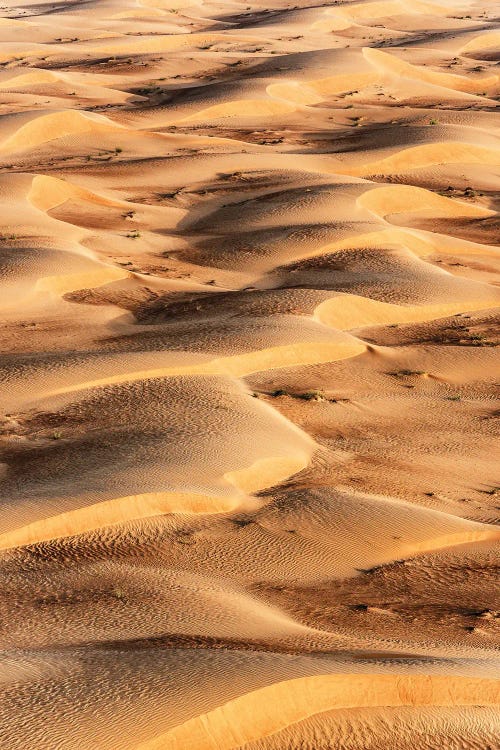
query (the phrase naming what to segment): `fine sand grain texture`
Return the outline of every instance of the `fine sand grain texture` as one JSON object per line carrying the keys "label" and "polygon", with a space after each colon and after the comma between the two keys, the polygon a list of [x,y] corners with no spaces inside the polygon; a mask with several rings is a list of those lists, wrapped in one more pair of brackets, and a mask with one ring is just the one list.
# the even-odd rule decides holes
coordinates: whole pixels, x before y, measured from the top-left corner
{"label": "fine sand grain texture", "polygon": [[25,4],[4,0],[0,19],[0,750],[493,750],[498,746],[500,611],[498,588],[500,481],[497,469],[500,143],[498,129],[500,37],[497,4],[491,0],[334,0],[323,2],[172,0],[36,0]]}

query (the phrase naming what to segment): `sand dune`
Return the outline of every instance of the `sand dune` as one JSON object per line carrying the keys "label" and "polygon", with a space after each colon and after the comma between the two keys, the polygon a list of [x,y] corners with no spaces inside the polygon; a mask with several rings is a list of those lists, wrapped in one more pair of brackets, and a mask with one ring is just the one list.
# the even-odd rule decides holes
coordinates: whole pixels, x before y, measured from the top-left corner
{"label": "sand dune", "polygon": [[[291,682],[279,683],[236,700],[207,715],[199,717],[156,740],[138,746],[142,750],[152,750],[163,747],[181,748],[188,741],[194,749],[222,748],[226,749],[242,747],[248,742],[275,732],[290,724],[331,708],[355,708],[371,706],[418,706],[490,705],[496,703],[498,695],[496,682],[476,680],[415,676],[410,677],[381,675],[342,676],[308,678]],[[273,709],[277,702],[281,708],[279,715]]]}
{"label": "sand dune", "polygon": [[[57,395],[92,388],[123,383],[141,381],[162,377],[171,377],[185,375],[231,375],[240,377],[264,370],[275,369],[298,364],[313,364],[325,361],[329,362],[351,357],[364,352],[365,346],[361,343],[342,342],[337,344],[295,344],[290,347],[277,347],[242,355],[214,360],[207,363],[146,371],[140,371],[82,383],[77,386],[59,389],[46,395]],[[49,279],[43,287],[44,290],[57,288],[57,284]],[[66,282],[66,276],[60,283],[71,285],[71,277]],[[99,276],[99,281],[105,284],[105,277]]]}
{"label": "sand dune", "polygon": [[41,69],[29,73],[17,75],[0,82],[0,91],[9,92],[18,92],[26,97],[47,96],[64,100],[77,96],[81,97],[85,100],[91,100],[120,103],[126,102],[131,98],[129,94],[113,88],[113,83],[120,84],[115,77],[111,76],[71,73],[62,74]]}
{"label": "sand dune", "polygon": [[388,72],[403,78],[412,78],[436,85],[470,93],[482,92],[498,82],[498,76],[494,75],[472,80],[453,74],[445,74],[428,71],[400,60],[385,52],[365,47],[363,54],[370,63],[384,72]]}
{"label": "sand dune", "polygon": [[[231,379],[210,376],[201,378],[158,378],[92,390],[55,411],[54,399],[48,402],[48,412],[22,416],[23,422],[40,423],[42,440],[11,444],[11,470],[4,480],[3,487],[11,499],[3,508],[4,528],[18,529],[18,519],[24,516],[27,522],[53,516],[82,506],[94,505],[97,499],[113,499],[144,493],[186,493],[186,485],[191,493],[245,499],[247,485],[258,490],[307,465],[315,444],[308,436],[283,417],[255,399]],[[182,413],[191,404],[205,413],[205,418],[215,425],[211,448],[194,421],[185,421],[176,410],[176,403]],[[54,440],[54,420],[74,426],[64,440]],[[241,418],[253,427],[250,435],[259,433],[259,441],[248,447],[248,435],[237,427]],[[19,486],[26,462],[37,464],[38,468],[27,485]],[[113,449],[105,435],[110,428],[121,447]],[[84,523],[95,525],[92,511],[81,514]],[[92,415],[96,400],[100,402],[98,423]],[[94,463],[109,465],[106,471],[94,472]],[[134,426],[130,421],[130,408],[135,412],[138,423]],[[80,467],[79,481],[72,479],[76,464]],[[125,501],[110,504],[114,513],[117,505],[128,508]],[[114,408],[120,401],[124,407],[122,414]],[[166,463],[169,467],[168,479],[161,468]],[[262,459],[269,459],[269,465],[262,471]],[[134,516],[134,501],[130,500],[130,515]],[[149,394],[147,406],[144,402],[144,394]],[[53,463],[57,466],[56,474],[50,467]]]}
{"label": "sand dune", "polygon": [[228,501],[222,498],[212,498],[201,495],[187,495],[171,493],[150,493],[150,494],[121,498],[108,501],[86,508],[82,508],[34,523],[0,537],[0,546],[6,548],[25,545],[99,529],[104,526],[166,513],[221,513],[232,509],[237,501]]}
{"label": "sand dune", "polygon": [[[294,742],[299,737],[306,748],[322,742],[345,741],[349,750],[354,750],[357,737],[369,734],[380,746],[410,750],[410,748],[425,748],[426,740],[426,727],[431,723],[434,728],[433,738],[443,742],[468,743],[472,745],[480,739],[485,745],[494,741],[495,731],[495,707],[469,708],[463,706],[452,708],[438,707],[440,708],[424,707],[416,709],[409,707],[335,710],[315,715],[301,722],[292,725],[274,734],[248,744],[245,750],[257,750],[263,747],[278,748]],[[390,745],[396,726],[398,738],[398,745]],[[472,716],[476,716],[478,720],[473,722],[474,728],[470,727]]]}
{"label": "sand dune", "polygon": [[[316,317],[323,323],[344,330],[348,330],[377,325],[390,325],[403,323],[424,322],[447,317],[456,313],[464,312],[464,303],[445,303],[437,305],[406,306],[390,304],[352,295],[342,295],[323,302],[316,310]],[[467,309],[487,309],[496,304],[497,300],[492,297],[491,301],[481,301],[472,305]]]}
{"label": "sand dune", "polygon": [[498,705],[498,483],[494,462],[498,344],[498,26],[493,5],[471,0],[346,0],[341,3],[213,3],[206,0],[115,0],[17,6],[8,1],[0,17],[0,311],[0,745],[7,750],[168,750],[178,749],[303,750],[475,750],[495,746]]}
{"label": "sand dune", "polygon": [[388,175],[440,164],[452,164],[456,163],[469,164],[479,164],[498,165],[500,158],[500,152],[495,150],[477,146],[451,142],[442,142],[438,144],[429,144],[405,149],[383,159],[363,165],[347,173],[366,176],[376,174]]}
{"label": "sand dune", "polygon": [[2,149],[12,151],[33,148],[42,144],[67,136],[107,131],[119,127],[112,123],[104,116],[91,113],[84,114],[70,110],[69,111],[50,114],[35,118],[20,128],[0,145]]}
{"label": "sand dune", "polygon": [[267,118],[276,114],[283,114],[289,112],[294,111],[294,107],[286,103],[282,103],[274,101],[258,100],[241,100],[218,105],[202,110],[194,115],[182,119],[178,122],[189,122],[195,120],[199,120],[204,121],[213,119],[217,120],[222,118],[241,117],[241,113],[245,112],[246,116],[251,117],[263,117]]}
{"label": "sand dune", "polygon": [[410,186],[389,186],[381,188],[377,188],[366,192],[358,199],[358,204],[367,209],[386,219],[391,214],[427,211],[432,212],[432,216],[436,218],[443,218],[460,216],[467,217],[482,217],[493,216],[495,212],[480,206],[471,205],[464,202],[458,202],[423,189]]}
{"label": "sand dune", "polygon": [[33,179],[30,192],[27,197],[36,207],[45,211],[49,211],[69,200],[74,198],[108,207],[124,208],[128,205],[124,202],[114,201],[78,187],[63,180],[48,176],[37,175]]}
{"label": "sand dune", "polygon": [[486,34],[479,34],[469,41],[461,48],[460,52],[465,53],[473,53],[477,54],[484,50],[489,50],[496,47],[500,38],[499,31],[493,31]]}
{"label": "sand dune", "polygon": [[[337,577],[351,576],[360,570],[434,551],[469,543],[499,538],[499,534],[488,526],[456,519],[444,513],[408,506],[392,498],[388,502],[376,497],[318,492],[300,495],[304,506],[301,513],[295,507],[285,512],[279,507],[279,499],[263,509],[256,509],[245,533],[249,552],[242,552],[237,549],[238,540],[228,534],[224,548],[216,539],[211,541],[212,548],[217,550],[218,563],[205,562],[201,569],[191,561],[188,566],[198,572],[209,569],[215,575],[225,569],[227,577],[275,581],[277,575],[284,580],[316,581],[333,574]],[[34,544],[56,538],[79,535],[117,524],[170,513],[210,515],[216,513],[245,512],[252,508],[252,504],[241,492],[230,496],[184,495],[180,493],[151,493],[144,496],[115,499],[43,519],[3,535],[0,544],[3,548]],[[267,460],[259,459],[251,468],[225,475],[225,479],[246,492],[261,490],[287,478],[302,468],[300,460],[283,462],[275,459],[267,459],[268,471],[263,473],[262,466]],[[281,528],[301,529],[303,535],[298,550],[294,538],[283,538]],[[249,567],[256,550],[261,550],[262,560],[252,573]],[[370,521],[370,533],[366,535],[356,527]],[[357,549],[353,551],[346,539],[357,539]],[[222,526],[231,524],[232,516],[223,519]],[[197,544],[200,553],[205,545],[201,538]],[[216,518],[213,524],[215,533],[218,522]]]}

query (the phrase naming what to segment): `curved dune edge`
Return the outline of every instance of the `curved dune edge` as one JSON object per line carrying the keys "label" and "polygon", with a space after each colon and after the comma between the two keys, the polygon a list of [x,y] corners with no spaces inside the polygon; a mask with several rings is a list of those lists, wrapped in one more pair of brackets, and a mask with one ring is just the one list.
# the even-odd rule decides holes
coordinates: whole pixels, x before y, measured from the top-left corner
{"label": "curved dune edge", "polygon": [[409,9],[406,0],[368,0],[358,4],[345,6],[345,10],[328,10],[324,13],[327,17],[332,16],[336,17],[339,13],[357,19],[366,19],[381,18],[404,13],[407,14],[422,14],[447,15],[449,8],[440,5],[432,2],[422,2],[418,0],[414,0]]}
{"label": "curved dune edge", "polygon": [[[214,44],[227,42],[227,37],[222,34],[214,33],[188,33],[184,32],[175,34],[160,34],[143,38],[132,38],[125,41],[114,38],[104,44],[88,45],[81,48],[83,53],[98,53],[108,55],[117,55],[152,54],[191,48],[205,49]],[[250,43],[260,38],[232,35],[232,40]]]}
{"label": "curved dune edge", "polygon": [[496,47],[500,44],[500,31],[490,31],[473,38],[460,49],[460,53],[474,52],[486,50],[489,50]]}
{"label": "curved dune edge", "polygon": [[[47,57],[53,57],[61,52],[65,53],[69,53],[69,48],[61,45],[58,49],[55,45],[50,45],[33,42],[34,43],[26,42],[25,45],[20,44],[3,43],[4,52],[0,54],[0,63],[8,63],[14,61],[19,62],[25,60],[30,57],[42,54]],[[27,21],[25,25],[31,25]],[[21,45],[25,47],[20,50]]]}
{"label": "curved dune edge", "polygon": [[221,497],[189,493],[163,492],[127,496],[98,503],[39,520],[17,529],[0,535],[0,550],[24,546],[59,538],[73,536],[122,523],[171,513],[186,514],[208,514],[225,513],[235,509],[241,501],[241,497]]}
{"label": "curved dune edge", "polygon": [[376,249],[387,250],[392,247],[399,249],[404,248],[420,258],[425,258],[445,248],[447,253],[457,253],[471,255],[482,255],[489,254],[496,256],[498,250],[495,246],[482,244],[443,234],[426,230],[410,229],[394,225],[387,221],[387,226],[376,231],[350,235],[344,238],[328,244],[295,258],[294,262],[327,255],[344,250],[358,251],[362,249]]}
{"label": "curved dune edge", "polygon": [[498,80],[497,75],[474,79],[454,74],[438,73],[404,61],[386,52],[368,47],[364,47],[362,51],[365,58],[369,63],[384,73],[389,73],[403,78],[407,78],[467,93],[476,93],[496,84]]}
{"label": "curved dune edge", "polygon": [[404,213],[413,214],[421,211],[432,210],[444,217],[452,217],[481,218],[495,215],[495,211],[479,206],[469,204],[436,194],[429,190],[409,185],[394,185],[374,188],[363,193],[356,201],[357,205],[370,211],[379,217],[384,218],[391,214]]}
{"label": "curved dune edge", "polygon": [[431,3],[414,1],[409,9],[407,3],[396,0],[381,0],[373,2],[362,2],[357,5],[348,5],[343,8],[328,10],[324,12],[323,19],[314,23],[310,28],[314,30],[322,31],[326,33],[345,30],[352,26],[364,26],[363,21],[401,15],[413,14],[417,15],[423,13],[438,16],[446,15],[450,9]]}
{"label": "curved dune edge", "polygon": [[44,88],[47,84],[50,88],[48,94],[51,100],[61,98],[66,100],[68,96],[74,96],[78,93],[85,98],[104,100],[108,103],[125,103],[132,97],[129,93],[113,87],[116,82],[116,78],[112,76],[103,76],[88,74],[64,74],[47,71],[43,69],[36,69],[31,73],[18,75],[0,83],[0,92],[9,93],[34,94],[37,88],[39,95],[43,95]]}
{"label": "curved dune edge", "polygon": [[272,101],[264,99],[259,99],[255,100],[241,100],[231,101],[223,104],[211,106],[186,117],[176,120],[177,123],[211,119],[219,119],[244,116],[249,117],[266,117],[280,114],[284,114],[295,111],[295,106],[283,101]]}
{"label": "curved dune edge", "polygon": [[157,378],[184,376],[226,376],[243,377],[253,373],[277,368],[336,361],[357,356],[367,350],[365,344],[353,340],[353,342],[327,344],[323,343],[303,343],[271,348],[250,353],[217,359],[196,365],[169,367],[125,373],[75,384],[45,393],[44,398],[100,387]]}
{"label": "curved dune edge", "polygon": [[52,83],[61,80],[61,77],[51,71],[42,69],[38,69],[32,72],[14,76],[4,81],[0,82],[0,90],[6,90],[21,87],[46,83]]}
{"label": "curved dune edge", "polygon": [[[115,34],[109,32],[84,43],[77,43],[82,55],[121,55],[152,54],[179,50],[187,48],[197,48],[202,49],[209,45],[227,41],[227,37],[214,33],[195,33],[159,34],[148,38],[117,39]],[[70,54],[74,51],[69,46],[44,44],[34,42],[22,49],[9,49],[0,56],[0,62],[22,61],[32,56],[42,54],[46,57],[53,57],[60,54]],[[234,41],[248,42],[253,40],[249,37],[239,37],[233,36]],[[259,36],[253,41],[259,41]]]}
{"label": "curved dune edge", "polygon": [[12,18],[2,17],[4,18],[0,18],[0,27],[5,26],[18,26],[25,27],[33,25],[26,21]]}
{"label": "curved dune edge", "polygon": [[260,458],[248,467],[224,474],[223,479],[234,486],[240,494],[236,496],[217,496],[177,492],[146,493],[138,495],[127,496],[97,503],[36,521],[30,524],[0,535],[0,549],[9,549],[77,535],[110,526],[160,515],[173,514],[199,514],[208,515],[232,512],[249,498],[244,495],[260,491],[279,483],[308,466],[315,443],[311,438],[311,451],[294,456]]}
{"label": "curved dune edge", "polygon": [[173,9],[180,10],[195,8],[203,6],[204,2],[203,0],[138,0],[138,5],[147,8],[160,8],[169,11]]}
{"label": "curved dune edge", "polygon": [[209,712],[194,718],[158,737],[138,745],[137,750],[228,750],[234,750],[248,743],[265,737],[315,714],[334,709],[370,707],[496,705],[499,701],[499,684],[496,680],[454,676],[374,674],[337,674],[299,678],[276,683],[240,696]]}
{"label": "curved dune edge", "polygon": [[322,101],[322,97],[318,96],[311,88],[310,86],[293,81],[289,82],[269,85],[266,89],[266,93],[271,97],[282,100],[287,103],[292,102],[297,105],[307,106],[316,104]]}
{"label": "curved dune edge", "polygon": [[[468,94],[477,95],[498,83],[499,78],[496,74],[481,78],[471,79],[456,74],[440,73],[428,70],[420,66],[410,64],[386,52],[365,46],[362,51],[365,59],[375,70],[360,73],[344,74],[304,82],[290,81],[282,83],[270,84],[266,89],[266,93],[270,96],[300,105],[313,105],[321,102],[331,96],[355,89],[362,89],[380,81],[380,73],[393,76],[398,79],[406,78]],[[338,25],[330,20],[317,22],[312,28],[328,27],[330,31],[342,30],[351,26],[350,22],[340,21]],[[204,110],[197,118],[208,111]]]}
{"label": "curved dune edge", "polygon": [[352,26],[355,25],[353,19],[351,19],[345,14],[338,12],[337,16],[332,13],[326,15],[320,20],[313,23],[309,28],[313,31],[317,31],[323,33],[329,33],[347,30]]}
{"label": "curved dune edge", "polygon": [[86,134],[90,132],[99,133],[124,130],[123,127],[113,122],[104,116],[93,113],[84,113],[72,110],[67,110],[37,117],[23,125],[0,145],[0,150],[27,150],[66,136]]}
{"label": "curved dune edge", "polygon": [[303,105],[309,105],[318,103],[333,95],[345,92],[354,88],[360,89],[373,83],[378,79],[376,73],[368,72],[366,73],[340,74],[335,76],[303,82],[297,82],[289,81],[285,83],[270,84],[266,89],[266,93],[270,96]]}
{"label": "curved dune edge", "polygon": [[167,13],[159,8],[147,8],[141,4],[141,8],[121,12],[119,13],[108,16],[108,20],[137,19],[155,19],[159,17],[163,18]]}
{"label": "curved dune edge", "polygon": [[387,175],[407,172],[412,170],[435,165],[456,163],[473,164],[487,164],[491,166],[496,166],[500,164],[500,151],[494,149],[457,142],[439,142],[412,147],[401,150],[385,158],[346,169],[338,165],[335,170],[337,174],[344,174],[352,176],[362,176],[366,177],[374,174]]}
{"label": "curved dune edge", "polygon": [[0,82],[0,90],[12,90],[29,86],[35,86],[46,83],[71,83],[77,86],[84,86],[87,88],[102,88],[106,95],[110,90],[116,93],[124,94],[120,89],[109,89],[108,87],[113,84],[118,82],[116,76],[112,74],[96,73],[79,73],[56,70],[48,70],[44,68],[32,68],[29,73],[19,73],[8,79]]}
{"label": "curved dune edge", "polygon": [[498,298],[493,298],[489,301],[483,300],[446,303],[418,306],[406,306],[386,303],[355,295],[345,294],[323,301],[315,310],[315,318],[325,325],[342,330],[349,330],[371,326],[405,323],[424,322],[435,320],[466,311],[487,309],[498,305]]}
{"label": "curved dune edge", "polygon": [[379,249],[386,250],[393,246],[401,248],[401,245],[409,250],[419,257],[424,257],[435,253],[435,247],[430,238],[422,239],[419,230],[409,230],[388,224],[388,226],[376,231],[350,235],[344,238],[327,244],[294,258],[295,263],[345,250],[359,251],[361,249]]}
{"label": "curved dune edge", "polygon": [[131,273],[113,266],[107,266],[99,264],[95,271],[38,278],[33,291],[36,293],[52,293],[60,296],[70,292],[77,291],[81,289],[94,288],[102,286],[110,282],[132,277]]}
{"label": "curved dune edge", "polygon": [[274,457],[258,459],[249,467],[235,471],[228,472],[223,475],[223,479],[244,492],[251,494],[279,484],[308,466],[311,455],[305,453],[299,456]]}
{"label": "curved dune edge", "polygon": [[44,175],[36,175],[33,178],[30,190],[27,195],[27,199],[37,208],[46,212],[51,210],[71,199],[76,199],[106,207],[119,208],[123,208],[130,205],[124,201],[113,200],[97,194],[61,179]]}
{"label": "curved dune edge", "polygon": [[414,542],[407,546],[398,557],[398,559],[407,559],[431,552],[436,552],[453,547],[486,541],[495,541],[500,540],[500,532],[496,528],[490,529],[486,527],[483,531],[467,531],[448,534],[431,539],[418,542]]}

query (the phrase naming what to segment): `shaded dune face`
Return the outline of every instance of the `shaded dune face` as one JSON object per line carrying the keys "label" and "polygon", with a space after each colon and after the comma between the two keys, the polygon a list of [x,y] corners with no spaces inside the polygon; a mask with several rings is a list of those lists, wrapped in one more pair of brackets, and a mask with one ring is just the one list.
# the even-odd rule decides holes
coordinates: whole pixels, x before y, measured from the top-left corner
{"label": "shaded dune face", "polygon": [[0,742],[1,750],[477,750],[495,747],[498,721],[498,482],[494,462],[498,329],[498,33],[493,4],[444,0],[348,0],[339,4],[215,3],[205,0],[137,0],[18,5],[8,1],[0,19]]}

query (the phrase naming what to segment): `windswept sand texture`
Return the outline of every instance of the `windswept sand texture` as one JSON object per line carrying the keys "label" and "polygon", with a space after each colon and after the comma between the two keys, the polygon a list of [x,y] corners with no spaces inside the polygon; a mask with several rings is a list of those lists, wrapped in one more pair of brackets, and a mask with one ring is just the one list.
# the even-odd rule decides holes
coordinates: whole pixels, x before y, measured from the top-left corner
{"label": "windswept sand texture", "polygon": [[500,173],[497,102],[500,89],[498,7],[492,0],[360,0],[238,3],[201,0],[73,0],[16,5],[6,0],[0,12],[0,384],[0,750],[494,750],[499,732],[498,477],[495,473],[498,355],[498,188]]}

